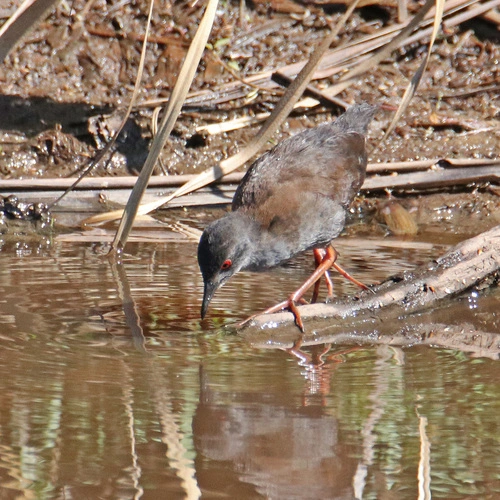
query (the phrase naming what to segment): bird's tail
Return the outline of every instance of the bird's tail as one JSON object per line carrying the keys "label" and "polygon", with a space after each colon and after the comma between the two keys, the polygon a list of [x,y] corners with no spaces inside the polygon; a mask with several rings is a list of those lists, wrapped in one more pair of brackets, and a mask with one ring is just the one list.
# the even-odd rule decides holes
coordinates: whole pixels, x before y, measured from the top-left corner
{"label": "bird's tail", "polygon": [[347,109],[345,113],[338,117],[333,124],[336,127],[346,132],[351,131],[357,132],[361,134],[366,135],[370,123],[378,108],[374,106],[365,103],[354,105]]}

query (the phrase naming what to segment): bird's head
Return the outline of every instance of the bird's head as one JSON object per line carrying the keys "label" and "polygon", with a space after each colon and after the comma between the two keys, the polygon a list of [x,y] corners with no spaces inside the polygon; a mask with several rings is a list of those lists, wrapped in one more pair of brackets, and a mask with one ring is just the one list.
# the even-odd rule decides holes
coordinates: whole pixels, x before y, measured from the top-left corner
{"label": "bird's head", "polygon": [[210,224],[204,231],[201,237],[198,248],[198,261],[204,283],[204,292],[201,313],[202,320],[206,314],[210,302],[215,292],[232,276],[250,263],[253,250],[253,240],[250,233],[253,226],[253,221],[237,212],[234,212]]}

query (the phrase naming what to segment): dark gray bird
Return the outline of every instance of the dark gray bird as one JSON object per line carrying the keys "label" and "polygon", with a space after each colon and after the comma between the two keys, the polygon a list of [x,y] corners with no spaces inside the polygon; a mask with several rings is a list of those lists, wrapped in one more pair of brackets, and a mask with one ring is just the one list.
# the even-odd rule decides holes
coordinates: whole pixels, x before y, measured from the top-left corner
{"label": "dark gray bird", "polygon": [[[365,135],[377,108],[367,104],[353,105],[332,123],[306,130],[283,141],[252,164],[237,189],[232,204],[232,213],[210,224],[203,232],[198,246],[198,260],[204,282],[204,293],[200,316],[205,317],[210,302],[216,290],[240,270],[260,271],[276,266],[309,249],[314,249],[317,265],[316,271],[301,287],[285,301],[265,311],[272,312],[288,307],[294,314],[297,325],[303,330],[303,324],[295,304],[310,287],[317,282],[315,290],[316,297],[319,280],[332,266],[362,287],[335,263],[337,255],[330,242],[344,229],[346,212],[364,180],[367,162]],[[331,285],[327,277],[330,294]]]}

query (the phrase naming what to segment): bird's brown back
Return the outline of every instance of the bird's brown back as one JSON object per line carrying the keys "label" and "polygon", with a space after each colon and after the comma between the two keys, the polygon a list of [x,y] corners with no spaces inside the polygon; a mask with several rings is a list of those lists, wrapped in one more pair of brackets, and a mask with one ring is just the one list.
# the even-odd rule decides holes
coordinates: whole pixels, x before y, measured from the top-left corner
{"label": "bird's brown back", "polygon": [[256,161],[250,168],[237,189],[233,201],[232,210],[242,210],[246,212],[266,227],[277,217],[286,217],[305,209],[304,203],[311,204],[311,197],[326,197],[346,209],[364,181],[367,160],[364,136],[355,132],[339,132],[328,124],[293,137],[281,143]]}

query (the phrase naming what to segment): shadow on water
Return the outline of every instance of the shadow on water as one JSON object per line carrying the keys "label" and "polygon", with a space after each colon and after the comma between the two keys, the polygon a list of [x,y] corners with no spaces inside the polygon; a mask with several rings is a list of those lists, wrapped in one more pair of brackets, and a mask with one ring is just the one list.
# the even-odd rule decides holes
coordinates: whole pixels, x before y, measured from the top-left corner
{"label": "shadow on water", "polygon": [[[489,358],[474,358],[459,350],[407,346],[371,345],[339,346],[324,344],[272,350],[255,347],[225,326],[269,305],[307,276],[313,264],[307,256],[266,274],[241,273],[216,296],[208,320],[199,322],[201,282],[195,258],[196,242],[130,244],[120,264],[109,261],[99,244],[54,243],[50,238],[2,243],[0,275],[0,490],[4,498],[288,498],[306,499],[329,498],[495,498],[500,494],[499,363]],[[419,240],[365,240],[362,246],[347,237],[337,245],[347,267],[368,283],[431,258],[447,247],[419,236]],[[439,310],[440,322],[466,321],[486,330],[497,321],[498,289],[460,299]],[[335,278],[337,293],[352,293],[351,284]]]}

